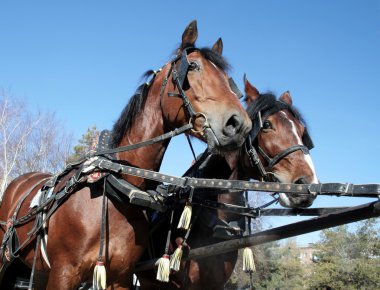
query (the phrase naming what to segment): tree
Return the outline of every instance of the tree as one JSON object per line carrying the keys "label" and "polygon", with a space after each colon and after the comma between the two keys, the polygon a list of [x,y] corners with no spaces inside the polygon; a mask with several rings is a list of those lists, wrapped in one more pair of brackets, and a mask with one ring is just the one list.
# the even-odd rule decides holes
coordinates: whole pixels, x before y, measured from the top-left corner
{"label": "tree", "polygon": [[380,237],[378,231],[377,219],[369,219],[355,224],[357,227],[352,230],[346,225],[324,230],[321,234],[321,240],[316,246],[318,250],[316,254],[316,260],[313,269],[313,274],[310,278],[310,288],[315,289],[324,289],[328,288],[337,289],[380,289]]}
{"label": "tree", "polygon": [[96,125],[91,126],[93,127],[88,128],[86,133],[83,134],[77,145],[74,146],[74,154],[69,157],[68,159],[68,163],[74,162],[89,153],[96,150],[97,143],[99,138],[100,132],[97,128]]}
{"label": "tree", "polygon": [[241,258],[239,259],[234,271],[234,273],[226,287],[226,289],[251,289],[251,284],[253,289],[304,289],[304,280],[307,274],[305,266],[301,264],[299,257],[299,250],[294,240],[289,239],[282,245],[277,242],[269,243],[253,247],[256,269],[256,270],[251,277],[242,271]]}
{"label": "tree", "polygon": [[272,262],[272,267],[270,270],[270,274],[269,279],[263,281],[263,289],[304,289],[304,278],[306,274],[304,265],[301,264],[300,257],[300,253],[295,240],[291,239],[287,239],[285,243],[281,246],[273,249],[271,256]]}
{"label": "tree", "polygon": [[66,133],[62,125],[51,112],[38,112],[34,114],[29,110],[25,101],[21,100],[2,90],[0,93],[0,199],[9,182],[16,177],[27,172],[37,171],[55,173],[64,167],[65,162],[70,154],[72,140],[72,136]]}

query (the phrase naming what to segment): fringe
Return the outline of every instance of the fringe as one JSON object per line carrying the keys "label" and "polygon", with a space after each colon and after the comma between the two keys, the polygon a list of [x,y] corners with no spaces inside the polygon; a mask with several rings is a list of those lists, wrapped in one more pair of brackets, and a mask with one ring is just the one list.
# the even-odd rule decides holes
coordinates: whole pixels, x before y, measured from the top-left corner
{"label": "fringe", "polygon": [[182,245],[179,245],[172,255],[171,254],[170,261],[170,269],[175,271],[178,272],[180,268],[182,256],[183,252]]}
{"label": "fringe", "polygon": [[243,271],[249,273],[256,271],[253,255],[252,249],[248,247],[245,247],[243,253]]}
{"label": "fringe", "polygon": [[181,215],[177,228],[181,229],[185,229],[185,230],[189,229],[192,213],[192,208],[191,204],[186,204],[188,205],[185,205],[184,209]]}
{"label": "fringe", "polygon": [[165,254],[158,260],[158,267],[156,279],[159,281],[165,282],[169,282],[170,266],[169,267],[170,262],[169,259],[169,255]]}
{"label": "fringe", "polygon": [[93,288],[96,290],[102,290],[107,288],[106,277],[106,269],[103,262],[98,260],[94,269],[93,280]]}

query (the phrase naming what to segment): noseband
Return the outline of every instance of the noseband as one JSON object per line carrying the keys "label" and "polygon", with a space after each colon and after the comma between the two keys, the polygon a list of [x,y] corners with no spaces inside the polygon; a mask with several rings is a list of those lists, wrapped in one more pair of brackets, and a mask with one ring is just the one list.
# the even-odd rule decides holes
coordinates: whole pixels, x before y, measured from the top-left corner
{"label": "noseband", "polygon": [[[302,141],[304,145],[297,144],[289,147],[280,152],[273,157],[269,157],[260,146],[256,146],[258,147],[258,153],[253,143],[255,143],[259,133],[262,128],[262,120],[261,111],[259,111],[253,119],[253,125],[254,127],[251,134],[247,138],[245,144],[245,150],[249,157],[252,166],[257,167],[261,175],[265,181],[273,181],[274,173],[272,172],[273,166],[290,154],[299,150],[305,154],[309,154],[309,150],[311,150],[314,146],[310,136],[306,128],[302,137]],[[276,107],[272,109],[266,110],[264,114],[264,119],[275,113],[281,110],[286,109],[290,109],[288,105],[280,101],[276,101]],[[267,166],[264,166],[259,157],[259,153],[264,158],[267,163]]]}

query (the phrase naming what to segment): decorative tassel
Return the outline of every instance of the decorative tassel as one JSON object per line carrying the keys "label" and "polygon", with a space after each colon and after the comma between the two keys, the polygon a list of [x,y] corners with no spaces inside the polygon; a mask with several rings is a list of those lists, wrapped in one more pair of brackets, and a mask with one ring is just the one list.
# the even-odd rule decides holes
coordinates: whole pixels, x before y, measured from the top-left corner
{"label": "decorative tassel", "polygon": [[106,284],[106,269],[103,262],[98,260],[94,269],[93,280],[93,285],[94,289],[99,290],[97,289],[102,290],[107,288]]}
{"label": "decorative tassel", "polygon": [[248,247],[245,247],[243,253],[243,271],[249,273],[256,271],[253,255],[252,249]]}
{"label": "decorative tassel", "polygon": [[184,209],[181,215],[177,228],[181,229],[185,229],[185,230],[189,229],[190,222],[191,220],[192,212],[192,208],[191,204],[186,204],[188,205],[185,205]]}
{"label": "decorative tassel", "polygon": [[156,279],[159,281],[165,282],[169,282],[170,266],[169,267],[170,262],[169,259],[169,255],[165,254],[158,260],[158,267]]}
{"label": "decorative tassel", "polygon": [[170,261],[170,269],[171,269],[177,272],[179,271],[182,257],[183,252],[182,245],[179,245],[172,255],[171,254]]}

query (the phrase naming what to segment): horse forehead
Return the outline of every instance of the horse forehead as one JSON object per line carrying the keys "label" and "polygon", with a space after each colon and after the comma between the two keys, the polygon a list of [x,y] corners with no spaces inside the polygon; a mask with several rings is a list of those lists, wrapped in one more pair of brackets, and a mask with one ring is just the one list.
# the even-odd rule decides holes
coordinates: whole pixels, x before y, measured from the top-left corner
{"label": "horse forehead", "polygon": [[282,125],[291,126],[288,128],[295,126],[296,128],[299,127],[300,122],[287,110],[279,110],[278,112],[272,115],[272,117],[276,119],[279,124],[284,124]]}
{"label": "horse forehead", "polygon": [[292,132],[293,134],[296,138],[299,144],[302,144],[300,129],[300,122],[289,112],[284,110],[280,110],[282,111],[279,111],[279,116],[281,116],[282,122],[288,126],[290,126],[289,128]]}
{"label": "horse forehead", "polygon": [[202,53],[198,51],[195,51],[188,54],[188,61],[196,60],[196,61],[200,62],[201,66],[206,70],[210,70],[211,69],[219,73],[218,75],[220,74],[227,77],[227,75],[225,71],[209,59],[202,55]]}

